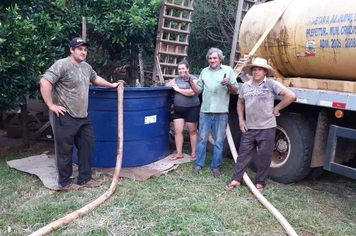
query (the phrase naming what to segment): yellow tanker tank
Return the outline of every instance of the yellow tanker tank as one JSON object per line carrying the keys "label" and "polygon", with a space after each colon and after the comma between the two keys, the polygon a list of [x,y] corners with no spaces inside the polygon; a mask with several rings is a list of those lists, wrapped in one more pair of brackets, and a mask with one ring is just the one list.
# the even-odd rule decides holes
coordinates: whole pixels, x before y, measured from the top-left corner
{"label": "yellow tanker tank", "polygon": [[[274,27],[262,45],[257,52],[258,56],[268,59],[281,76],[288,77],[325,78],[330,79],[349,80],[356,81],[356,0],[293,0],[288,6],[281,18]],[[274,19],[290,1],[288,0],[277,0],[253,6],[247,13],[244,18],[240,28],[239,45],[242,54],[248,54],[253,47]]]}

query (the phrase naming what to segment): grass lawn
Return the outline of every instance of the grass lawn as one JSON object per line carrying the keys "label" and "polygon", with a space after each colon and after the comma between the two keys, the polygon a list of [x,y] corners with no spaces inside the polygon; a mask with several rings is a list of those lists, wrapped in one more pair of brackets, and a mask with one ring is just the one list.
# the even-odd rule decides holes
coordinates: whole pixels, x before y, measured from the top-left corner
{"label": "grass lawn", "polygon": [[[209,167],[203,169],[202,175],[193,176],[191,172],[194,163],[183,164],[169,174],[142,182],[126,179],[121,179],[116,192],[109,200],[91,212],[53,232],[51,235],[286,235],[284,230],[277,221],[256,199],[245,185],[230,192],[224,191],[224,186],[229,182],[233,169],[233,159],[224,158],[221,170],[224,175],[219,179],[214,179]],[[264,195],[281,213],[290,223],[299,235],[356,235],[356,181],[332,174],[327,172],[320,180],[286,185],[282,185],[269,180]],[[37,177],[11,169],[6,164],[7,160],[43,153],[40,147],[23,152],[11,153],[5,158],[0,159],[0,235],[27,235],[51,222],[60,218],[76,210],[94,200],[109,188],[111,181],[110,177],[103,175],[96,177],[104,181],[104,186],[94,189],[84,189],[74,192],[57,192],[46,189]],[[211,155],[206,162],[210,165]],[[248,172],[249,176],[253,177],[254,173]]]}

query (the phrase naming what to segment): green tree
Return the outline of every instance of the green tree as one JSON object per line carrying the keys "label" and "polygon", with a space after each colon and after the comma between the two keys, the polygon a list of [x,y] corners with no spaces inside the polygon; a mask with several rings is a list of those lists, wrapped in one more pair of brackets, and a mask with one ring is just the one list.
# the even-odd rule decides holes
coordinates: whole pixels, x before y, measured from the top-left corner
{"label": "green tree", "polygon": [[194,7],[193,20],[191,32],[191,36],[189,42],[188,58],[193,68],[193,72],[198,73],[202,70],[201,69],[207,66],[207,62],[205,58],[207,52],[210,47],[218,47],[224,52],[225,58],[224,64],[228,64],[228,60],[230,53],[233,38],[236,14],[238,4],[238,0],[200,0],[194,2]]}
{"label": "green tree", "polygon": [[[81,16],[87,16],[87,40],[91,45],[88,59],[99,74],[105,73],[108,65],[117,68],[120,64],[129,61],[134,72],[140,45],[148,55],[154,54],[154,41],[156,36],[157,18],[159,14],[160,0],[119,0],[115,1],[103,0],[90,1],[78,0],[59,0],[55,1],[41,0],[5,0],[0,3],[0,71],[2,75],[0,87],[0,112],[5,111],[19,107],[26,108],[26,97],[35,97],[39,95],[39,78],[54,61],[67,55],[68,51],[67,45],[70,39],[81,35]],[[136,76],[133,71],[132,76]]]}
{"label": "green tree", "polygon": [[[35,8],[33,1],[20,5],[14,4],[5,8],[0,6],[0,67],[0,71],[2,76],[0,90],[0,111],[5,111],[21,107],[23,120],[22,121],[26,123],[27,112],[26,97],[37,97],[39,93],[38,79],[43,72],[56,58],[61,57],[64,53],[64,45],[63,24],[53,19],[51,15],[42,9]],[[62,11],[55,3],[50,5],[52,14],[61,13]],[[26,124],[23,125],[24,131],[24,141],[27,142],[27,128]]]}
{"label": "green tree", "polygon": [[88,38],[94,45],[93,49],[96,57],[92,64],[97,70],[99,74],[107,69],[106,65],[111,66],[110,63],[129,64],[129,76],[133,78],[137,76],[137,57],[139,50],[139,46],[142,46],[145,53],[150,55],[154,54],[154,50],[159,11],[162,0],[119,0],[117,1],[89,1],[83,8],[83,15],[87,16],[88,26]]}

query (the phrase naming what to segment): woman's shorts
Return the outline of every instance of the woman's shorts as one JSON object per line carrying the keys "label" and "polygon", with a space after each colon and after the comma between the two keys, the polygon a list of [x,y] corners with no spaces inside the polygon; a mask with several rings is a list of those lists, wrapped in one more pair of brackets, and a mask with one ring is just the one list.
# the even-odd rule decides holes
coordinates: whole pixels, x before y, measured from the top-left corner
{"label": "woman's shorts", "polygon": [[199,120],[200,106],[192,107],[183,107],[175,106],[174,109],[173,119],[184,119],[186,123],[187,122],[192,123],[197,123]]}

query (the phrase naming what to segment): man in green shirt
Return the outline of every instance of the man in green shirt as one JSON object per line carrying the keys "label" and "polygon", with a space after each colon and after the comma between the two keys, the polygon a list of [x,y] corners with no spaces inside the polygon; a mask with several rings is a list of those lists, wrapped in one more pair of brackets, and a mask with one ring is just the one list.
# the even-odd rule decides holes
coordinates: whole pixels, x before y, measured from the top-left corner
{"label": "man in green shirt", "polygon": [[[90,83],[103,87],[114,88],[118,86],[118,83],[110,83],[99,76],[85,60],[87,56],[87,47],[90,45],[80,38],[74,38],[69,44],[71,56],[58,60],[45,72],[40,81],[40,88],[41,94],[45,102],[49,109],[49,116],[54,136],[56,169],[57,169],[59,189],[65,191],[76,190],[82,187],[99,187],[101,183],[92,179],[91,162],[95,142],[93,128],[92,124],[87,112],[89,87]],[[78,184],[74,184],[71,179],[72,171],[72,155],[74,145],[78,150],[78,155],[79,169]]]}
{"label": "man in green shirt", "polygon": [[219,169],[222,161],[223,146],[226,135],[226,130],[228,119],[228,110],[230,97],[230,93],[236,94],[238,86],[235,77],[233,69],[229,66],[221,65],[224,58],[222,51],[217,48],[210,48],[206,56],[209,63],[209,67],[204,68],[201,73],[197,84],[190,81],[190,85],[195,93],[199,94],[202,93],[202,103],[200,112],[199,127],[199,135],[196,156],[196,165],[192,172],[197,175],[205,165],[206,153],[206,147],[211,128],[212,129],[214,140],[214,144],[213,157],[211,165],[211,169],[213,173],[214,178],[219,178],[221,174]]}

